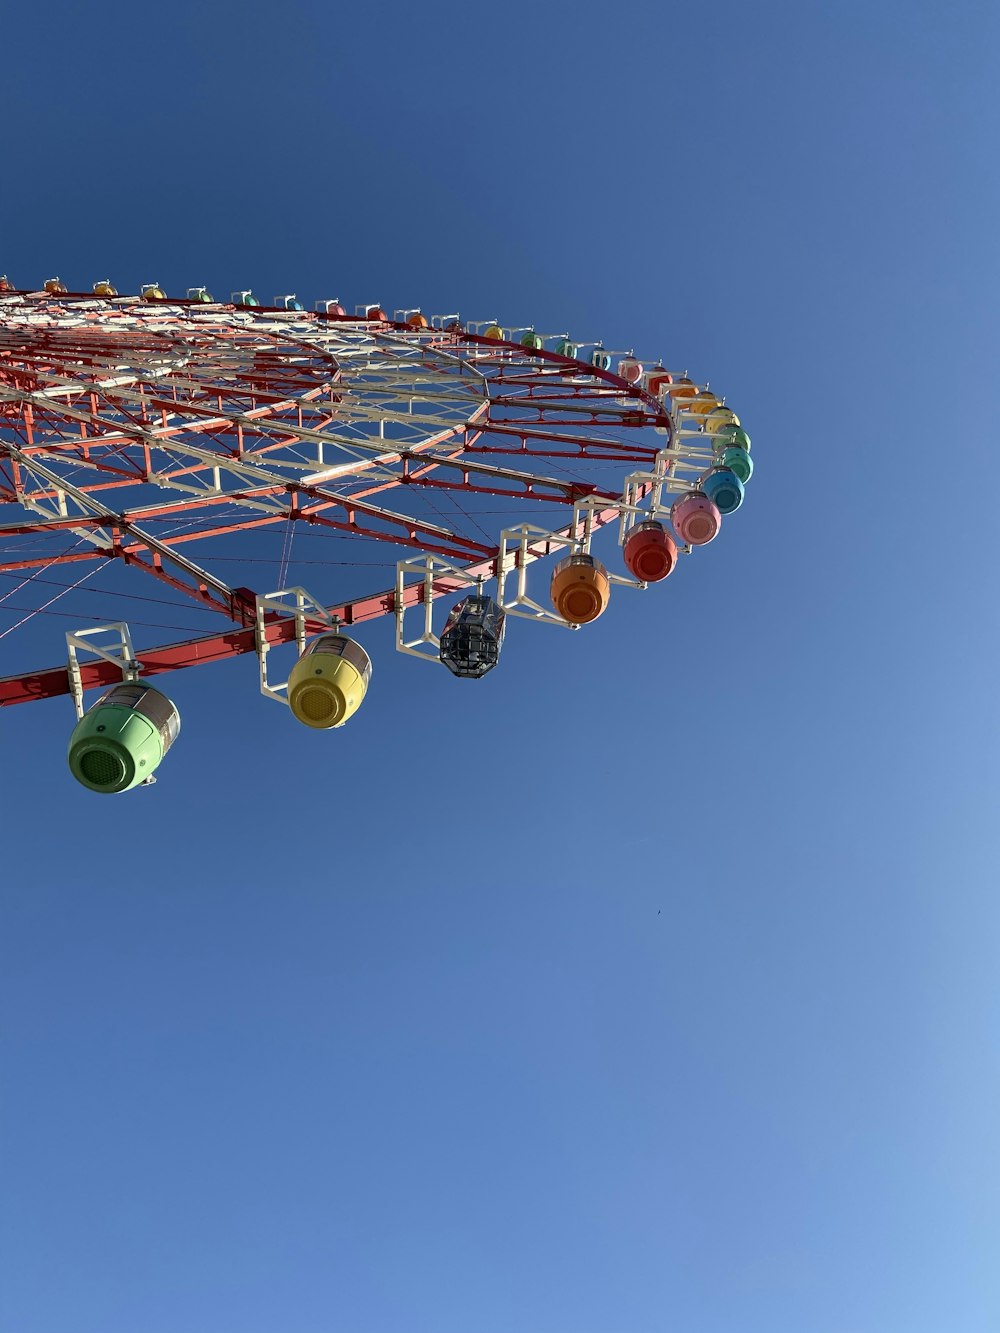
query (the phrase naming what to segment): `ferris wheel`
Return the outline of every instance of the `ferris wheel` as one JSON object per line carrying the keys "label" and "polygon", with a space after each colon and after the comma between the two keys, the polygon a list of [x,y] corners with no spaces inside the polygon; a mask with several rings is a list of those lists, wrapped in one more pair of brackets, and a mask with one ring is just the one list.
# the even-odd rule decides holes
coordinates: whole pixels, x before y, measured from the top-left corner
{"label": "ferris wheel", "polygon": [[[261,693],[317,731],[343,726],[363,702],[373,666],[359,627],[378,617],[394,618],[396,649],[472,679],[496,667],[508,625],[524,622],[579,629],[602,615],[614,596],[649,588],[720,532],[724,517],[739,509],[752,471],[749,435],[716,392],[657,360],[552,333],[368,303],[349,310],[333,299],[307,310],[294,294],[263,304],[247,289],[219,302],[202,286],[171,299],[156,281],[125,297],[106,279],[79,293],[55,277],[31,292],[0,280],[0,535],[0,707],[70,695],[78,718],[68,747],[70,769],[84,787],[110,794],[148,783],[179,732],[179,711],[150,678],[248,653],[257,657]],[[615,532],[621,552],[605,564],[591,547],[603,527]],[[107,690],[88,707],[88,691]]]}

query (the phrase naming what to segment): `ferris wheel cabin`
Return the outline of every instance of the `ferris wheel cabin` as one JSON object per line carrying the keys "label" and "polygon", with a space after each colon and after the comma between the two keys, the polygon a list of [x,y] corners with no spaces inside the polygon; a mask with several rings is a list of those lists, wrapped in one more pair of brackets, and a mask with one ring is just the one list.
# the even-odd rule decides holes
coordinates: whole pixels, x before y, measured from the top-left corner
{"label": "ferris wheel cabin", "polygon": [[505,632],[505,614],[493,598],[480,594],[470,594],[451,609],[440,640],[439,660],[455,675],[462,678],[479,679],[498,664]]}
{"label": "ferris wheel cabin", "polygon": [[95,703],[77,724],[71,736],[68,753],[69,766],[76,780],[92,791],[110,794],[122,792],[152,781],[154,773],[180,731],[180,714],[173,702],[158,690],[138,681],[122,681]]}
{"label": "ferris wheel cabin", "polygon": [[309,727],[324,730],[342,726],[360,707],[368,687],[372,670],[371,658],[360,644],[340,633],[322,634],[310,642],[290,673],[287,687],[289,707],[296,718]]}

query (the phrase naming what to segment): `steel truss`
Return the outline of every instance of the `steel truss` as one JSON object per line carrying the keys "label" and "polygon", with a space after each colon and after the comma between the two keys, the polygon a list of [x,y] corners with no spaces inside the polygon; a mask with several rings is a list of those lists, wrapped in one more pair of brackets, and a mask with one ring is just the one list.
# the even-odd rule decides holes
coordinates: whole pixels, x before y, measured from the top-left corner
{"label": "steel truss", "polygon": [[[320,309],[312,312],[44,293],[0,294],[0,504],[0,575],[113,561],[215,612],[228,623],[222,632],[141,650],[144,676],[256,651],[295,640],[334,621],[349,626],[488,579],[518,571],[519,591],[510,608],[537,618],[541,610],[524,590],[524,566],[541,552],[574,545],[587,549],[592,531],[617,518],[622,538],[643,507],[659,513],[664,493],[687,490],[711,461],[712,449],[699,421],[616,374],[550,350],[481,335],[438,316],[425,327]],[[212,551],[241,534],[277,526],[381,542],[415,574],[386,590],[329,604],[313,618],[281,614],[241,580],[235,587],[213,567]],[[526,526],[513,545],[509,523],[493,539],[475,522],[448,521],[433,499],[437,494],[458,509],[476,496],[537,509],[543,523]],[[0,706],[63,694],[70,688],[64,667],[18,671],[0,679]],[[115,664],[98,655],[76,667],[77,689],[115,680]],[[421,644],[434,641],[429,619]]]}

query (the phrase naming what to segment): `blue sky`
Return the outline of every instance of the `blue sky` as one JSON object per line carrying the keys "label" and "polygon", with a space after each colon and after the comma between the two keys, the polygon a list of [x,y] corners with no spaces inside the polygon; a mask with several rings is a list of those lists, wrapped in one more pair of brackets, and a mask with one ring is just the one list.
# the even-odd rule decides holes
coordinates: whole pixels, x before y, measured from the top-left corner
{"label": "blue sky", "polygon": [[494,675],[472,687],[393,654],[387,624],[366,631],[376,673],[362,714],[334,737],[309,734],[257,696],[254,666],[244,660],[171,680],[185,726],[155,789],[107,801],[75,787],[63,760],[72,713],[65,701],[5,711],[7,861],[0,900],[1,1333],[422,1333],[923,1333],[992,1331],[1000,1321],[997,825],[994,545],[986,494],[997,414],[997,8],[988,4],[410,6],[180,4],[166,10],[117,5],[9,13],[3,33],[6,121],[0,268],[27,286],[45,277],[286,292],[493,316],[663,355],[724,390],[752,433],[757,467],[745,509],[656,595],[617,598],[605,618],[576,636],[521,626]]}

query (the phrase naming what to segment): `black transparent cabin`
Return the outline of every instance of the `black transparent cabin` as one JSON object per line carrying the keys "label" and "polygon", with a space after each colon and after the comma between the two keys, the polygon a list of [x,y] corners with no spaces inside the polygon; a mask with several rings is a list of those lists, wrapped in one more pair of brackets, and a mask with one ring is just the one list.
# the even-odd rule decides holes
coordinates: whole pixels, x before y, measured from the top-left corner
{"label": "black transparent cabin", "polygon": [[457,677],[480,678],[493,668],[498,662],[505,631],[505,613],[492,598],[479,594],[470,594],[452,608],[440,639],[440,659]]}

